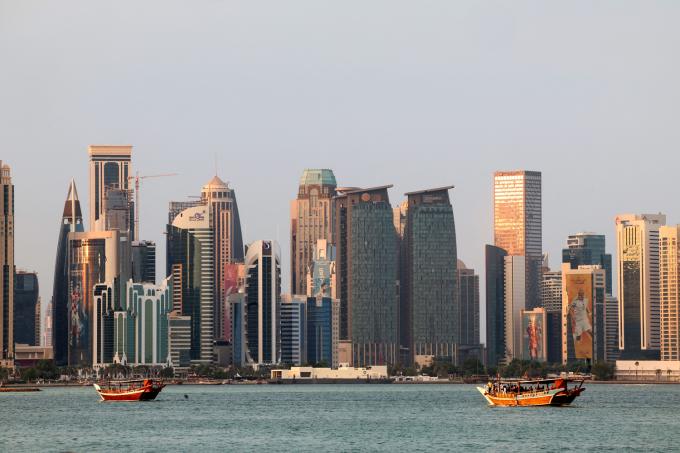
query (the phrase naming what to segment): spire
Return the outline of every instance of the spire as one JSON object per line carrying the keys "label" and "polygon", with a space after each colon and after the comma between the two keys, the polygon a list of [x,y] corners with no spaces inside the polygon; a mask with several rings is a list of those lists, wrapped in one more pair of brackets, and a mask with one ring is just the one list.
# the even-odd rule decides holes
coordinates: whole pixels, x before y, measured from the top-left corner
{"label": "spire", "polygon": [[78,225],[82,225],[82,214],[80,204],[74,179],[71,179],[67,196],[64,207],[63,215],[63,219],[68,221],[69,224],[73,226]]}

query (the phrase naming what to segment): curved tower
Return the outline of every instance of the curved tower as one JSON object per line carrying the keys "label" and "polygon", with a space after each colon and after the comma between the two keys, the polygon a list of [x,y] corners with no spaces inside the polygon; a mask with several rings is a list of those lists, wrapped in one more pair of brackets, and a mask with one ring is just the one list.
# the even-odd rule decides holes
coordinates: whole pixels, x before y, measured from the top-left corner
{"label": "curved tower", "polygon": [[69,305],[68,282],[68,233],[73,232],[83,232],[84,230],[81,208],[74,180],[72,178],[64,206],[57,246],[52,303],[52,341],[55,363],[59,366],[67,365],[68,358],[68,309]]}

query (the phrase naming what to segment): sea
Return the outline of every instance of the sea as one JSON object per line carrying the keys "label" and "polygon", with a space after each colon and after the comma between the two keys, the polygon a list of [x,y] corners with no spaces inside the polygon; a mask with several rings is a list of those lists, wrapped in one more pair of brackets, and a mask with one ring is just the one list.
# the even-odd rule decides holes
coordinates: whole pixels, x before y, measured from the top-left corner
{"label": "sea", "polygon": [[626,451],[663,452],[680,451],[680,385],[643,385],[593,384],[569,407],[503,408],[489,407],[473,385],[389,385],[361,384],[340,385],[323,384],[319,385],[182,385],[166,387],[155,401],[141,403],[101,402],[92,387],[48,388],[36,393],[0,393],[0,452],[175,452],[259,452],[335,452],[485,451],[496,452]]}

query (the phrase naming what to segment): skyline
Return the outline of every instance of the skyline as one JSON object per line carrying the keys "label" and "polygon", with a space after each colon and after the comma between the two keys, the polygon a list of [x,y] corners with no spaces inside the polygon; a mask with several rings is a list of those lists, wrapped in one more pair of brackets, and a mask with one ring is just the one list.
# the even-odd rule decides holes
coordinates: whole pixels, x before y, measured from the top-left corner
{"label": "skyline", "polygon": [[[141,237],[158,243],[158,263],[164,263],[164,231],[168,202],[194,195],[216,173],[237,191],[245,242],[271,238],[281,243],[284,292],[289,286],[289,206],[304,168],[333,168],[339,185],[372,186],[394,184],[389,194],[393,206],[404,200],[406,192],[451,184],[460,259],[482,276],[484,245],[493,243],[492,175],[495,170],[532,169],[543,173],[543,250],[550,253],[552,269],[557,268],[567,235],[589,230],[607,236],[607,252],[614,254],[616,214],[665,212],[669,224],[680,223],[673,185],[680,131],[675,125],[680,88],[675,82],[680,74],[674,55],[680,7],[676,5],[620,3],[589,5],[517,5],[511,10],[467,3],[435,4],[426,9],[395,2],[359,6],[352,2],[321,7],[298,1],[264,8],[242,2],[217,2],[188,6],[164,3],[135,5],[136,14],[127,14],[126,3],[96,8],[81,1],[73,10],[46,3],[0,3],[0,57],[9,64],[0,75],[0,147],[3,161],[10,165],[16,190],[16,265],[39,273],[43,309],[51,297],[56,232],[70,178],[75,177],[82,197],[87,186],[87,146],[98,143],[133,144],[134,168],[142,175],[178,171],[178,177],[142,182]],[[149,37],[147,23],[153,16],[155,33]]]}

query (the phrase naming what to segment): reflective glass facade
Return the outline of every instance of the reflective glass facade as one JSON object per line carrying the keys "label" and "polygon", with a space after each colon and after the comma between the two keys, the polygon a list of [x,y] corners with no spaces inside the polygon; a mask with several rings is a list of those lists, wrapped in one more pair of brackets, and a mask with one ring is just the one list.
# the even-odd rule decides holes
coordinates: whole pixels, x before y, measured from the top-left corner
{"label": "reflective glass facade", "polygon": [[299,300],[295,298],[292,301],[281,303],[280,308],[281,342],[281,363],[289,365],[294,365],[298,366],[307,363],[306,336],[306,329],[307,325],[306,314],[306,300]]}
{"label": "reflective glass facade", "polygon": [[480,302],[479,285],[479,277],[473,269],[458,268],[458,286],[460,306],[460,319],[459,323],[461,331],[460,339],[460,343],[464,345],[477,345],[480,343],[479,324],[479,306]]}
{"label": "reflective glass facade", "polygon": [[607,294],[612,294],[612,256],[606,253],[605,246],[606,240],[604,235],[600,235],[588,233],[579,233],[568,237],[567,244],[567,248],[562,250],[562,263],[570,263],[572,269],[576,269],[581,265],[600,265],[606,272],[607,284],[606,288]]}
{"label": "reflective glass facade", "polygon": [[495,367],[504,358],[505,352],[505,293],[504,260],[507,253],[503,249],[490,245],[485,245],[485,252],[486,286],[486,332],[487,362],[489,366]]}
{"label": "reflective glass facade", "polygon": [[36,312],[38,315],[38,323],[39,321],[39,310],[36,310],[39,300],[39,290],[38,277],[35,272],[27,272],[17,271],[15,276],[14,319],[14,339],[15,343],[34,345],[40,345],[40,338],[36,336]]}
{"label": "reflective glass facade", "polygon": [[311,364],[317,364],[324,363],[330,366],[333,364],[333,352],[334,348],[333,327],[333,300],[329,297],[309,297],[307,300],[307,310],[306,317],[307,323],[306,342],[307,362]]}

